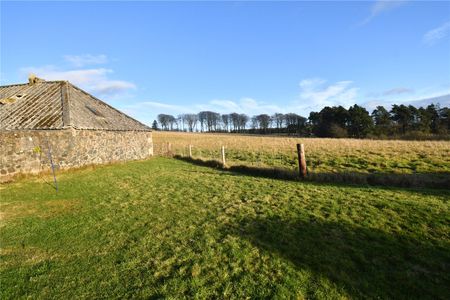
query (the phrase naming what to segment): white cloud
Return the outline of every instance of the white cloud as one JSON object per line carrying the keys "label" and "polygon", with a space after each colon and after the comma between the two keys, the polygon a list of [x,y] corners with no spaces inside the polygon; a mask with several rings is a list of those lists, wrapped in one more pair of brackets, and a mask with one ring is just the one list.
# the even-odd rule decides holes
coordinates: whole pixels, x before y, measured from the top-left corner
{"label": "white cloud", "polygon": [[366,108],[370,113],[378,106],[384,106],[388,110],[392,109],[391,108],[393,104],[401,105],[399,104],[407,105],[412,105],[416,107],[425,107],[431,104],[440,104],[441,107],[450,107],[450,94],[434,93],[428,96],[417,98],[411,98],[399,100],[387,99],[375,99],[362,103],[362,106]]}
{"label": "white cloud", "polygon": [[366,24],[369,22],[374,18],[380,15],[381,14],[394,9],[403,5],[408,1],[405,0],[377,0],[371,7],[371,11],[369,16],[360,24],[362,25]]}
{"label": "white cloud", "polygon": [[450,88],[438,89],[435,86],[416,91],[413,96],[408,94],[394,95],[389,95],[384,98],[381,94],[379,98],[371,99],[360,104],[363,106],[370,112],[378,106],[380,105],[384,107],[389,110],[393,104],[398,104],[413,105],[417,107],[423,106],[424,107],[430,104],[435,103],[433,104],[439,103],[443,106],[450,106]]}
{"label": "white cloud", "polygon": [[103,68],[68,70],[62,70],[54,66],[37,67],[29,67],[20,69],[24,73],[35,73],[37,76],[46,80],[66,80],[94,94],[105,95],[112,95],[136,88],[134,84],[130,82],[119,80],[113,80],[108,77],[112,74],[114,70]]}
{"label": "white cloud", "polygon": [[126,109],[129,109],[137,111],[149,109],[155,109],[159,110],[155,113],[189,113],[197,112],[191,109],[193,108],[191,108],[186,106],[176,105],[169,104],[155,101],[142,101],[144,102],[139,102],[129,105],[125,106]]}
{"label": "white cloud", "polygon": [[127,90],[131,89],[135,89],[136,87],[133,83],[125,81],[117,80],[110,80],[104,79],[106,80],[102,80],[92,85],[91,91],[97,92],[101,94],[113,94],[121,92]]}
{"label": "white cloud", "polygon": [[276,105],[269,104],[265,102],[259,101],[248,97],[244,97],[236,101],[230,100],[217,100],[219,99],[212,100],[205,104],[199,104],[194,106],[199,110],[209,110],[218,112],[223,114],[235,112],[240,113],[251,115],[264,114],[262,113],[271,114],[277,112],[284,112],[284,109]]}
{"label": "white cloud", "polygon": [[435,44],[440,40],[444,38],[450,34],[450,21],[449,21],[438,27],[427,32],[423,37],[423,42],[427,45],[431,46]]}
{"label": "white cloud", "polygon": [[147,125],[151,126],[153,120],[157,119],[157,115],[162,113],[174,115],[175,117],[180,114],[189,113],[196,113],[199,111],[194,111],[191,107],[180,105],[176,105],[155,101],[143,101],[130,104],[126,104],[122,102],[117,104],[117,108],[123,112],[140,121]]}
{"label": "white cloud", "polygon": [[216,99],[218,100],[214,100],[210,101],[210,105],[215,106],[224,110],[229,111],[234,111],[238,112],[242,111],[241,107],[236,102],[229,100],[222,100]]}
{"label": "white cloud", "polygon": [[347,107],[356,103],[358,88],[352,87],[353,83],[352,81],[341,81],[327,85],[325,80],[317,78],[307,79],[301,81],[299,85],[300,87],[300,100],[296,107],[297,110],[301,110],[301,113],[308,115],[310,111],[317,111],[326,106],[335,106],[340,105]]}
{"label": "white cloud", "polygon": [[65,60],[75,67],[80,68],[78,67],[83,67],[87,65],[104,64],[108,63],[108,59],[106,55],[100,54],[102,55],[96,55],[87,54],[83,55],[65,55],[64,58]]}
{"label": "white cloud", "polygon": [[413,91],[414,90],[409,88],[403,87],[398,87],[394,88],[387,90],[383,92],[383,95],[387,96],[391,95],[395,95],[408,93],[412,93]]}

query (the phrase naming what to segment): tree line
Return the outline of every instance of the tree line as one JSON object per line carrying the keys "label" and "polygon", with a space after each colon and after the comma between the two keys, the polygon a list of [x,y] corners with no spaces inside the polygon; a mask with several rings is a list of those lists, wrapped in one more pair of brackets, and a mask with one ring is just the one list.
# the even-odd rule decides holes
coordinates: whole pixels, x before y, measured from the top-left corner
{"label": "tree line", "polygon": [[355,104],[348,109],[341,106],[326,107],[318,112],[311,112],[308,118],[292,113],[261,114],[250,117],[245,114],[234,113],[226,114],[221,114],[211,111],[202,111],[196,114],[181,114],[176,117],[168,114],[159,114],[152,126],[154,130],[158,129],[176,131],[199,132],[221,132],[259,134],[279,134],[303,136],[332,137],[351,137],[355,138],[378,137],[419,136],[430,135],[448,136],[450,132],[450,111],[448,107],[439,108],[439,105],[431,104],[426,107],[417,108],[411,105],[393,105],[389,111],[384,106],[378,106],[370,113],[363,107]]}

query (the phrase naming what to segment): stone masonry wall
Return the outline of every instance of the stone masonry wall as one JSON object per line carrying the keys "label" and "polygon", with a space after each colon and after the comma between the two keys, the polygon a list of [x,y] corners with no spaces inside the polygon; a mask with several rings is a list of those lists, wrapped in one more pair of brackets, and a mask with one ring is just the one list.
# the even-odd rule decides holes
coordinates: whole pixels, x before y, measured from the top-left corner
{"label": "stone masonry wall", "polygon": [[92,164],[99,164],[120,161],[143,159],[153,155],[153,145],[151,132],[86,130],[66,129],[62,130],[32,130],[0,131],[0,181],[4,181],[19,173],[37,173],[44,170],[50,170],[48,151],[50,147],[54,165],[58,169],[65,169]]}

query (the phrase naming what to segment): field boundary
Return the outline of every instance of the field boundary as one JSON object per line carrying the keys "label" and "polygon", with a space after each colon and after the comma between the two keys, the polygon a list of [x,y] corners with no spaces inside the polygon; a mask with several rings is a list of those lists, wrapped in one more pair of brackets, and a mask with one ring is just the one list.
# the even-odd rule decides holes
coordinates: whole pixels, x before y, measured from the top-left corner
{"label": "field boundary", "polygon": [[218,160],[207,160],[177,155],[173,155],[174,159],[180,160],[197,165],[214,168],[219,168],[223,170],[249,176],[298,181],[327,183],[340,184],[365,185],[390,187],[417,188],[429,188],[450,190],[450,178],[444,174],[435,173],[421,174],[400,174],[378,173],[363,173],[351,172],[329,173],[308,173],[308,177],[300,178],[297,170],[275,167],[270,167],[239,165],[225,166]]}

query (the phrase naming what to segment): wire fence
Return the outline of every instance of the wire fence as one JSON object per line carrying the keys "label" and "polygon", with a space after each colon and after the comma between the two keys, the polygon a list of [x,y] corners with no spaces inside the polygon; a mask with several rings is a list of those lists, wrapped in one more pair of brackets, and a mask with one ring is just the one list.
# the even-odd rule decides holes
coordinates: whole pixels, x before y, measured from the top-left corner
{"label": "wire fence", "polygon": [[[290,145],[284,145],[278,150],[274,147],[267,147],[262,144],[258,145],[217,143],[200,146],[188,144],[164,142],[154,144],[154,154],[158,156],[175,157],[210,166],[221,166],[229,168],[233,171],[238,171],[255,175],[286,179],[305,178],[310,181],[340,183],[362,184],[392,186],[411,187],[448,188],[450,181],[448,173],[415,172],[413,163],[409,165],[405,163],[401,164],[403,158],[397,157],[390,162],[384,156],[372,151],[362,152],[354,148],[352,152],[344,152],[337,156],[335,149],[315,153],[306,149],[306,161],[304,156],[300,159],[303,148],[294,143]],[[307,163],[302,165],[302,161]]]}
{"label": "wire fence", "polygon": [[[221,147],[225,147],[227,165],[238,165],[264,166],[294,169],[298,166],[296,143],[304,144],[307,166],[310,173],[318,172],[337,173],[350,172],[367,173],[428,174],[432,173],[441,174],[450,172],[450,158],[449,142],[443,141],[390,141],[343,139],[294,138],[216,134],[192,134],[157,132],[154,139],[154,151],[155,155],[165,156],[169,153],[186,157],[189,156],[189,145],[191,145],[191,156],[196,159],[213,160],[221,161]],[[170,152],[168,148],[170,143]]]}
{"label": "wire fence", "polygon": [[173,156],[190,157],[195,159],[208,160],[222,161],[222,147],[224,147],[226,160],[227,165],[243,165],[263,167],[275,167],[291,169],[298,167],[297,154],[295,146],[294,144],[292,147],[291,153],[284,153],[271,148],[267,149],[253,147],[246,149],[238,149],[226,145],[218,144],[214,147],[210,146],[207,148],[199,147],[194,144],[189,144],[183,145],[168,143],[154,144],[154,154],[157,156]]}

